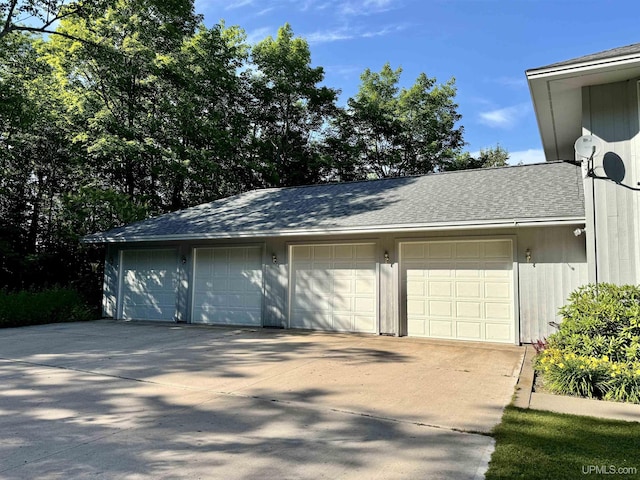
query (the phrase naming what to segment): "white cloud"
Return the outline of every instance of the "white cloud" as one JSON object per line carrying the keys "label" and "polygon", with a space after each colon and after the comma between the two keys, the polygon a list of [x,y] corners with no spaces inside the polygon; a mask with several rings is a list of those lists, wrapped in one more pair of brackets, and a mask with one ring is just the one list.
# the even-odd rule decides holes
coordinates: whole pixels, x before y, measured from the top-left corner
{"label": "white cloud", "polygon": [[252,32],[247,32],[247,37],[246,42],[251,45],[253,45],[265,39],[269,35],[273,36],[277,30],[270,27],[263,27],[250,31]]}
{"label": "white cloud", "polygon": [[350,1],[345,3],[340,6],[339,10],[342,15],[370,15],[384,12],[400,6],[398,1],[390,0],[357,0],[355,1]]}
{"label": "white cloud", "polygon": [[274,7],[267,7],[255,13],[256,16],[262,16],[274,10],[276,8]]}
{"label": "white cloud", "polygon": [[309,34],[303,35],[306,40],[311,44],[325,43],[339,41],[348,40],[356,37],[353,32],[350,33],[348,29],[344,28],[338,28],[338,29],[319,31],[314,32]]}
{"label": "white cloud", "polygon": [[517,121],[529,112],[530,108],[529,103],[525,103],[507,107],[479,113],[479,121],[484,124],[496,128],[512,128],[517,122]]}
{"label": "white cloud", "polygon": [[303,35],[310,44],[328,43],[331,42],[348,40],[358,38],[370,38],[389,35],[390,34],[401,31],[407,28],[407,26],[403,24],[397,24],[393,25],[390,25],[377,30],[364,30],[359,28],[347,27],[341,27],[330,30],[318,31]]}
{"label": "white cloud", "polygon": [[509,158],[508,162],[510,165],[525,164],[542,163],[546,160],[543,149],[526,149],[528,150],[515,151],[509,152]]}
{"label": "white cloud", "polygon": [[253,0],[231,0],[233,1],[228,1],[226,6],[224,10],[229,10],[236,9],[252,5],[253,4]]}

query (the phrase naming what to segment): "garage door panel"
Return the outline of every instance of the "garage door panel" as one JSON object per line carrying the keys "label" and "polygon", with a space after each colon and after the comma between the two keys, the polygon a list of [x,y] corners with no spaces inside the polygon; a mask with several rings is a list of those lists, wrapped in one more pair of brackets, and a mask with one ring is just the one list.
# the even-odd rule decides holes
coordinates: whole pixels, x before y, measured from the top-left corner
{"label": "garage door panel", "polygon": [[483,275],[483,266],[478,262],[468,263],[470,262],[458,262],[455,266],[455,277],[460,278],[481,278]]}
{"label": "garage door panel", "polygon": [[[452,258],[453,254],[453,250],[451,244],[439,243],[434,243],[426,246],[426,248],[421,248],[424,256],[425,252],[429,259],[437,259]],[[424,258],[423,256],[418,258]]]}
{"label": "garage door panel", "polygon": [[172,321],[175,317],[176,307],[177,273],[177,252],[173,249],[157,249],[153,250],[131,250],[122,252],[121,309],[120,318],[127,319]]}
{"label": "garage door panel", "polygon": [[511,287],[509,283],[503,282],[499,283],[491,282],[485,282],[485,298],[489,299],[493,299],[510,298],[511,294]]}
{"label": "garage door panel", "polygon": [[354,323],[352,331],[361,332],[370,332],[375,331],[376,327],[376,318],[375,314],[370,316],[358,315],[354,315]]}
{"label": "garage door panel", "polygon": [[434,297],[441,296],[448,297],[452,296],[453,286],[451,281],[429,281],[428,283],[429,289],[428,287],[429,296]]}
{"label": "garage door panel", "polygon": [[511,241],[494,241],[492,242],[488,242],[484,244],[485,252],[485,258],[501,258],[507,260],[511,260],[512,256],[511,247]]}
{"label": "garage door panel", "polygon": [[313,259],[324,260],[332,259],[334,250],[332,246],[317,246],[313,248]]}
{"label": "garage door panel", "polygon": [[456,326],[457,328],[457,337],[461,339],[478,340],[482,338],[481,334],[482,324],[479,322],[457,322]]}
{"label": "garage door panel", "polygon": [[481,256],[480,249],[481,247],[479,243],[475,242],[459,242],[455,244],[456,258],[460,259],[469,258],[478,258]]}
{"label": "garage door panel", "polygon": [[414,296],[420,296],[424,295],[425,291],[425,286],[426,282],[423,280],[416,280],[408,279],[407,282],[407,291],[409,295]]}
{"label": "garage door panel", "polygon": [[357,276],[355,280],[355,293],[362,294],[375,295],[376,288],[375,283],[375,277],[371,276]]}
{"label": "garage door panel", "polygon": [[351,312],[354,308],[354,299],[350,296],[336,295],[330,303],[332,307],[334,312]]}
{"label": "garage door panel", "polygon": [[490,263],[485,263],[485,278],[492,278],[509,280],[511,277],[511,269],[504,263],[500,264]]}
{"label": "garage door panel", "polygon": [[262,298],[262,247],[215,247],[195,249],[194,281],[192,311],[192,322],[219,325],[246,325],[257,326],[261,325]]}
{"label": "garage door panel", "polygon": [[428,300],[429,309],[428,313],[430,317],[452,317],[454,309],[452,301],[444,301]]}
{"label": "garage door panel", "polygon": [[374,298],[368,297],[355,297],[355,311],[362,313],[375,313],[376,308],[375,307],[376,303]]}
{"label": "garage door panel", "polygon": [[376,257],[376,248],[375,244],[363,244],[357,245],[355,247],[356,256],[355,254],[356,259],[361,260],[366,260],[375,261]]}
{"label": "garage door panel", "polygon": [[408,320],[408,329],[410,329],[410,331],[415,332],[414,335],[419,336],[425,336],[429,333],[425,331],[425,327],[426,323],[425,320],[410,319],[412,320]]}
{"label": "garage door panel", "polygon": [[336,291],[343,292],[341,293],[351,294],[355,293],[355,286],[356,280],[353,275],[349,276],[335,276],[333,280],[333,284],[332,288]]}
{"label": "garage door panel", "polygon": [[402,275],[405,283],[407,330],[408,335],[500,342],[513,342],[515,330],[512,245],[510,240],[457,240],[445,241],[430,241],[401,244]]}
{"label": "garage door panel", "polygon": [[487,323],[485,327],[486,329],[486,338],[490,340],[499,342],[510,341],[513,336],[513,329],[512,325],[506,324]]}
{"label": "garage door panel", "polygon": [[461,297],[468,297],[477,298],[481,297],[481,284],[478,282],[462,282],[458,281],[460,282],[456,282],[456,296],[460,298]]}
{"label": "garage door panel", "polygon": [[508,321],[510,321],[512,316],[512,307],[510,303],[485,303],[485,318],[498,319]]}
{"label": "garage door panel", "polygon": [[408,303],[408,307],[412,313],[416,316],[421,316],[426,314],[425,303],[427,303],[423,300],[409,300]]}
{"label": "garage door panel", "polygon": [[436,337],[449,338],[453,337],[453,322],[447,321],[431,320],[429,323],[430,329],[427,331],[423,329],[423,335],[427,337],[427,335]]}
{"label": "garage door panel", "polygon": [[336,245],[334,248],[334,259],[339,261],[340,260],[352,260],[355,254],[354,250],[351,245]]}
{"label": "garage door panel", "polygon": [[480,302],[456,302],[456,316],[460,318],[481,318],[481,310],[482,310]]}
{"label": "garage door panel", "polygon": [[426,245],[422,244],[409,244],[405,246],[403,252],[403,256],[409,263],[413,259],[423,259],[425,256],[425,251]]}
{"label": "garage door panel", "polygon": [[[334,245],[296,246],[291,247],[291,294],[290,327],[301,328],[329,330],[375,332],[377,323],[376,306],[377,299],[375,245],[363,244],[338,244]],[[309,275],[313,280],[307,281]]]}

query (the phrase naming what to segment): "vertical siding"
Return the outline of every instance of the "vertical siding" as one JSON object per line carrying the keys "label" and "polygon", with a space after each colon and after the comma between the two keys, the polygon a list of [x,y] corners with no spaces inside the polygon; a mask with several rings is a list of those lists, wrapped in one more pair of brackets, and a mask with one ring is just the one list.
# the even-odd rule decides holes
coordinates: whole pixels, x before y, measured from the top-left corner
{"label": "vertical siding", "polygon": [[[391,235],[385,235],[380,239],[378,259],[380,257],[379,274],[379,311],[380,333],[388,335],[399,335],[399,313],[398,308],[399,292],[397,280],[399,260],[395,245],[395,238]],[[389,254],[390,263],[385,263],[384,258],[385,251]]]}
{"label": "vertical siding", "polygon": [[108,246],[105,250],[105,263],[103,285],[102,312],[102,317],[107,318],[115,318],[116,314],[116,307],[118,283],[118,260],[119,258],[117,249],[113,246]]}
{"label": "vertical siding", "polygon": [[[595,158],[595,171],[597,176],[604,176],[602,162],[605,153],[612,152],[619,156],[624,162],[626,174],[621,186],[611,181],[585,178],[585,193],[587,205],[587,227],[589,260],[592,264],[597,250],[597,281],[623,284],[640,282],[640,256],[638,196],[640,192],[632,190],[638,187],[638,172],[635,164],[638,132],[637,81],[626,81],[616,83],[587,87],[583,88],[583,134],[594,134],[603,141],[604,148]],[[595,268],[591,267],[588,279],[593,282],[596,278]],[[592,193],[595,185],[595,211],[592,204]],[[593,229],[594,212],[596,225]]]}
{"label": "vertical siding", "polygon": [[[267,327],[274,327],[283,328],[287,327],[288,291],[287,287],[288,281],[288,254],[284,240],[279,239],[272,239],[266,243],[265,257],[264,282],[264,298],[263,325]],[[273,255],[276,254],[277,263],[273,264]]]}
{"label": "vertical siding", "polygon": [[[517,254],[519,285],[520,325],[520,339],[524,344],[547,336],[556,330],[548,322],[560,323],[561,319],[558,314],[558,310],[565,302],[570,293],[578,287],[587,283],[588,277],[584,235],[577,237],[573,234],[574,227],[548,227],[544,228],[523,228],[518,233],[518,250]],[[526,262],[526,249],[531,250],[531,262]]]}
{"label": "vertical siding", "polygon": [[187,244],[182,243],[178,247],[178,262],[176,292],[176,322],[188,322],[190,318],[190,292],[192,265],[191,250]]}

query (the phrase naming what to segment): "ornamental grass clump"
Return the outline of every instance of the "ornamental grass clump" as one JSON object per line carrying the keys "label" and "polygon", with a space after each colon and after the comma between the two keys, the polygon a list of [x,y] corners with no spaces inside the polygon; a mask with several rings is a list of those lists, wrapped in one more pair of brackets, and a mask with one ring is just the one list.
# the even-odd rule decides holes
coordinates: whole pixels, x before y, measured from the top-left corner
{"label": "ornamental grass clump", "polygon": [[535,368],[542,377],[546,388],[555,393],[636,403],[640,403],[640,288],[636,286],[620,286],[609,284],[583,286],[572,293],[567,304],[559,310],[563,320],[557,332],[551,335],[543,346],[538,345]]}

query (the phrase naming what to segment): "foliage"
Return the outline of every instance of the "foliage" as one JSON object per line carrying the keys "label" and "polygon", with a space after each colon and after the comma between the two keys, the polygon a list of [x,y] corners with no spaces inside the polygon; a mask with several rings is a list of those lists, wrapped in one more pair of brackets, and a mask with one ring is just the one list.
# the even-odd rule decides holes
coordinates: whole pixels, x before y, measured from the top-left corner
{"label": "foliage", "polygon": [[535,369],[543,376],[545,387],[556,393],[640,403],[640,286],[619,286],[606,283],[581,287],[570,295],[568,303],[559,310],[563,318],[558,331],[548,338],[546,348],[536,356]]}
{"label": "foliage", "polygon": [[252,61],[255,68],[251,80],[252,106],[252,133],[251,141],[254,166],[262,178],[262,184],[269,186],[284,186],[317,183],[320,179],[320,157],[316,146],[323,125],[334,115],[338,91],[318,85],[324,78],[323,67],[312,67],[309,46],[305,40],[294,37],[292,28],[288,24],[279,29],[276,39],[268,37],[254,46],[252,52]]}
{"label": "foliage", "polygon": [[[60,21],[71,18],[81,18],[87,20],[94,20],[105,14],[108,9],[114,6],[114,2],[109,0],[93,0],[89,1],[73,0],[0,0],[0,40],[10,34],[28,32],[63,36],[68,38],[86,40],[53,27]],[[189,16],[194,4],[189,0],[133,0],[129,3],[135,4],[139,8],[145,8],[152,12],[153,16],[163,16],[170,14],[176,17],[184,18]]]}
{"label": "foliage", "polygon": [[309,44],[285,24],[276,35],[249,46],[243,29],[221,23],[207,28],[195,12],[193,0],[120,0],[87,2],[74,0],[0,0],[0,288],[13,291],[63,284],[78,288],[93,303],[100,297],[102,248],[83,246],[78,241],[86,234],[258,188],[423,173],[444,169],[458,155],[463,142],[453,80],[441,85],[422,73],[410,88],[399,88],[400,71],[387,66],[379,73],[365,70],[360,91],[343,109],[335,105],[339,91],[324,85],[324,68],[313,64]]}
{"label": "foliage", "polygon": [[585,476],[584,468],[588,466],[613,466],[620,469],[631,467],[637,469],[637,446],[640,441],[640,430],[638,423],[602,419],[515,408],[509,405],[505,410],[502,421],[494,430],[492,434],[497,442],[485,478],[489,480],[510,479],[547,480],[545,479],[571,480]]}
{"label": "foliage", "polygon": [[95,313],[89,308],[81,295],[72,289],[58,287],[38,292],[26,291],[11,293],[0,291],[0,327],[13,327],[60,322],[85,321],[95,318]]}
{"label": "foliage", "polygon": [[458,155],[449,163],[444,165],[443,169],[449,171],[468,169],[482,168],[503,167],[508,165],[509,154],[507,150],[502,147],[499,144],[494,147],[485,149],[481,149],[479,153],[476,157],[472,157],[470,153],[466,152]]}
{"label": "foliage", "polygon": [[331,173],[340,181],[342,172],[355,171],[358,178],[368,178],[372,176],[378,178],[428,173],[441,170],[455,159],[463,145],[463,127],[455,127],[460,118],[454,98],[456,91],[454,79],[442,84],[436,84],[436,79],[421,73],[410,88],[399,88],[402,68],[394,70],[386,63],[379,74],[368,69],[361,75],[361,83],[359,91],[354,98],[350,98],[345,112],[337,117],[332,126],[332,133],[329,139],[330,151],[335,153],[341,161]]}

